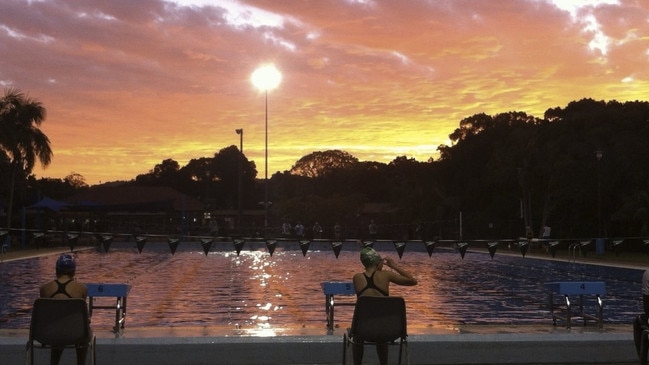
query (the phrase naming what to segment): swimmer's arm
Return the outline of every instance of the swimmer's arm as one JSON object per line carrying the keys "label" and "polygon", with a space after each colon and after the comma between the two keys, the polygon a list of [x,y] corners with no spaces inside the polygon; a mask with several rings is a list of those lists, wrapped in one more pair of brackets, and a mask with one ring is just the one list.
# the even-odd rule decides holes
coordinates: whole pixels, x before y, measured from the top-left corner
{"label": "swimmer's arm", "polygon": [[417,280],[411,273],[397,265],[395,261],[390,258],[386,258],[384,263],[394,271],[390,277],[390,281],[398,285],[412,286],[417,284]]}

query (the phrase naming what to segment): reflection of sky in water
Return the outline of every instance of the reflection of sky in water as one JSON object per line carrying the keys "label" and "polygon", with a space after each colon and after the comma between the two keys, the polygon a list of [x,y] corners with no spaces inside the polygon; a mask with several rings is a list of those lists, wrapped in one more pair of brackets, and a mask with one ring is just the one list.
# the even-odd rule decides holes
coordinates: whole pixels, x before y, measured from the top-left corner
{"label": "reflection of sky in water", "polygon": [[[139,255],[132,243],[114,244],[108,254],[91,251],[77,253],[78,279],[83,282],[129,283],[133,287],[128,298],[127,326],[217,326],[244,330],[253,335],[272,335],[284,328],[321,328],[325,327],[324,298],[320,285],[324,281],[351,280],[352,275],[361,269],[357,249],[343,250],[337,259],[328,243],[313,243],[305,258],[296,244],[288,249],[278,246],[272,257],[262,245],[246,245],[239,256],[226,244],[221,252],[215,244],[206,258],[199,244],[181,244],[175,255],[170,254],[165,244],[149,243]],[[492,260],[489,255],[469,252],[463,260],[457,252],[438,249],[429,257],[422,244],[409,244],[400,261],[391,244],[377,245],[377,249],[384,255],[391,255],[418,277],[420,284],[414,287],[391,286],[391,294],[406,297],[409,325],[413,327],[434,327],[464,324],[551,324],[547,304],[547,294],[542,283],[553,281],[606,281],[608,294],[604,299],[604,320],[609,323],[630,323],[641,307],[639,300],[642,271],[534,259],[498,254]],[[53,277],[55,256],[0,263],[0,292],[0,328],[28,328],[31,306],[41,283]],[[351,315],[350,307],[341,307],[336,313],[336,323],[342,327],[348,325]],[[92,325],[111,327],[113,318],[109,315],[99,315],[95,312]],[[98,298],[101,303],[112,304],[109,298]]]}

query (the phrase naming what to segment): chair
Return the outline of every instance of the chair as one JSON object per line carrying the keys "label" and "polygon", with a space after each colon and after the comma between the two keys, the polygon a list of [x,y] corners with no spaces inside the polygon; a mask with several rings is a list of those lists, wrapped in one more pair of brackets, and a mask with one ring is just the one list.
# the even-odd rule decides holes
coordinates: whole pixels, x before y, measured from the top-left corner
{"label": "chair", "polygon": [[352,320],[352,324],[343,337],[344,346],[343,353],[343,365],[346,365],[350,347],[356,346],[363,346],[367,344],[386,344],[399,346],[399,353],[398,362],[400,365],[405,351],[406,364],[409,364],[407,333],[406,308],[404,298],[398,297],[360,296],[357,301]]}
{"label": "chair", "polygon": [[88,308],[85,299],[60,299],[38,298],[34,303],[31,320],[29,337],[26,347],[26,364],[34,364],[34,349],[38,347],[46,349],[58,348],[87,349],[86,362],[90,357],[90,363],[95,365],[95,349],[96,339],[89,326]]}
{"label": "chair", "polygon": [[648,316],[645,314],[640,314],[636,316],[633,325],[634,337],[634,341],[636,349],[641,365],[647,365],[647,357],[649,350],[649,325]]}

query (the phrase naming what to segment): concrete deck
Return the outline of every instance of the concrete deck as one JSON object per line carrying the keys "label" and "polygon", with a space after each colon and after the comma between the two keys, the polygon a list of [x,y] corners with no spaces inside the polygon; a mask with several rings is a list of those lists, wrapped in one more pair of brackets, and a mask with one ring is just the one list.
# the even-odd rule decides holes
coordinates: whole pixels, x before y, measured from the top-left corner
{"label": "concrete deck", "polygon": [[[460,364],[637,364],[638,360],[634,345],[631,325],[604,326],[603,330],[592,326],[574,326],[570,330],[550,325],[546,326],[472,326],[464,328],[434,331],[430,334],[416,334],[409,337],[409,363],[415,365]],[[119,338],[107,330],[97,332],[97,364],[131,364],[188,365],[211,364],[250,365],[311,364],[342,364],[342,329],[330,335],[304,333],[282,336],[243,336],[208,327],[191,328],[127,328]],[[0,364],[24,364],[24,352],[27,335],[27,330],[0,330]],[[365,364],[378,364],[373,348],[367,347]],[[48,363],[49,352],[37,351],[37,363]],[[74,351],[65,350],[63,364],[74,363]],[[392,346],[390,355],[396,363],[397,348]]]}

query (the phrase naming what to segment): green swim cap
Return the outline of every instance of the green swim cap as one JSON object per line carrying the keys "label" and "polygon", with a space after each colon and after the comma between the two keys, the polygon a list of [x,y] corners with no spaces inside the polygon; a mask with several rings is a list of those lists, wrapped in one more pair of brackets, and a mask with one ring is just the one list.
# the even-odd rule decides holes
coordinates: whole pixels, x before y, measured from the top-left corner
{"label": "green swim cap", "polygon": [[378,252],[376,252],[373,248],[369,247],[366,247],[361,250],[360,255],[360,259],[365,268],[378,265],[382,260],[382,259]]}

